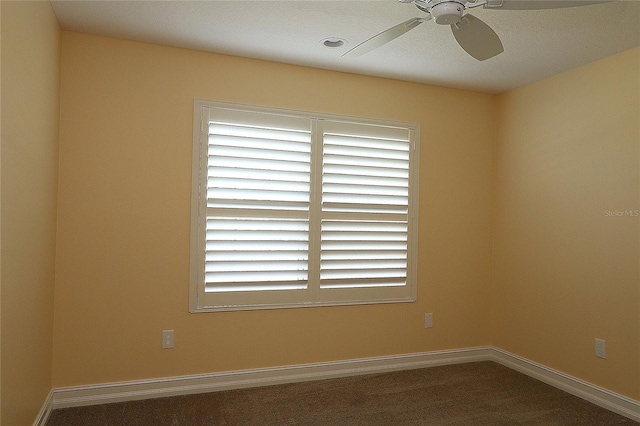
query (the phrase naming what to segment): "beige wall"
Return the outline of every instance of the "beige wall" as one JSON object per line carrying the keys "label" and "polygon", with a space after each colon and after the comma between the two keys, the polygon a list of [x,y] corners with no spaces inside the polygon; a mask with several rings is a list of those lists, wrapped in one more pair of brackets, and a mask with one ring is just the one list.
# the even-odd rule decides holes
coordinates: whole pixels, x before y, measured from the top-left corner
{"label": "beige wall", "polygon": [[[490,226],[494,98],[488,95],[278,64],[71,33],[63,33],[60,154],[53,386],[64,386],[346,359],[489,344],[490,326],[486,311],[490,300]],[[417,303],[196,314],[188,314],[190,188],[193,102],[196,98],[415,122],[421,123],[420,256],[418,299]],[[175,348],[167,351],[160,348],[162,329],[175,329]],[[423,328],[423,313],[433,311],[436,326],[428,331]]]}
{"label": "beige wall", "polygon": [[32,424],[51,388],[53,326],[53,303],[59,111],[60,30],[49,2],[13,2],[1,1],[1,54],[2,58],[1,93],[2,112],[1,125],[2,152],[1,165],[1,230],[1,322],[2,408],[1,423],[8,426]]}
{"label": "beige wall", "polygon": [[[640,47],[508,93],[499,97],[500,122],[497,145],[494,216],[494,314],[492,343],[496,346],[635,399],[640,399],[640,219],[637,212],[640,207]],[[594,338],[606,339],[607,360],[594,358]]]}

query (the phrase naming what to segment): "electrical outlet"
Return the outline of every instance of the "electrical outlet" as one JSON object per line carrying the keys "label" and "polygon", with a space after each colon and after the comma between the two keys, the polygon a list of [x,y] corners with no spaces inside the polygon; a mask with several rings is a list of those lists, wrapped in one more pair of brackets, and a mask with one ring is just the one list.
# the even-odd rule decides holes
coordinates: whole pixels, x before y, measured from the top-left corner
{"label": "electrical outlet", "polygon": [[606,359],[606,342],[605,340],[596,338],[595,341],[595,356],[604,359]]}
{"label": "electrical outlet", "polygon": [[432,328],[433,326],[433,314],[431,313],[426,313],[424,319],[424,327],[427,328]]}
{"label": "electrical outlet", "polygon": [[162,348],[164,349],[173,348],[174,346],[174,330],[163,330],[162,333]]}

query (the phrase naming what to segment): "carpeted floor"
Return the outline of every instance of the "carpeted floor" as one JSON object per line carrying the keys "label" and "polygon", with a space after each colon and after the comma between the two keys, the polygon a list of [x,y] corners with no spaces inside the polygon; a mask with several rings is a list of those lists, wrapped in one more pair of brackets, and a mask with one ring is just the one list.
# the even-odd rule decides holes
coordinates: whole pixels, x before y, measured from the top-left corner
{"label": "carpeted floor", "polygon": [[102,425],[366,425],[492,425],[583,425],[588,426],[637,425],[637,423],[493,362],[487,361],[406,371],[220,392],[186,396],[53,410],[47,426]]}

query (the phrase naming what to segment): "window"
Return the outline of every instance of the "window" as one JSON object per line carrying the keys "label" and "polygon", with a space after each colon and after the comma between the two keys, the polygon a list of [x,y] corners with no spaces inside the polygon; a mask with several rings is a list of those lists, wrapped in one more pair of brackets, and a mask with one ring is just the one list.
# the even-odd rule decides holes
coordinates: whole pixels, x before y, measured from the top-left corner
{"label": "window", "polygon": [[418,125],[378,121],[218,103],[196,100],[194,114],[191,243],[191,275],[190,308],[192,312],[205,311],[413,301],[416,289],[418,154]]}

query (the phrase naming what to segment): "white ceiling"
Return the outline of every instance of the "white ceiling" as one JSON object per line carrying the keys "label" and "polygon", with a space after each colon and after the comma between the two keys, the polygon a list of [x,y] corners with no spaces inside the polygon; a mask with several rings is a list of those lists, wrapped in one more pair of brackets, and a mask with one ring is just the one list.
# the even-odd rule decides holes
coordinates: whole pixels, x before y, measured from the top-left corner
{"label": "white ceiling", "polygon": [[[67,1],[53,0],[52,4],[63,30],[95,34],[118,38],[313,67],[493,93],[500,93],[640,45],[640,0],[621,0],[610,3],[564,9],[521,11],[508,11],[477,8],[467,11],[491,26],[501,38],[505,51],[496,57],[480,62],[467,55],[457,44],[449,28],[428,21],[384,46],[359,57],[340,57],[344,52],[377,33],[408,19],[426,15],[411,4],[405,4],[392,0],[356,1],[303,0],[277,1],[266,0],[204,1],[123,1],[81,0]],[[331,49],[323,46],[321,41],[330,36],[348,40],[346,46]]]}

